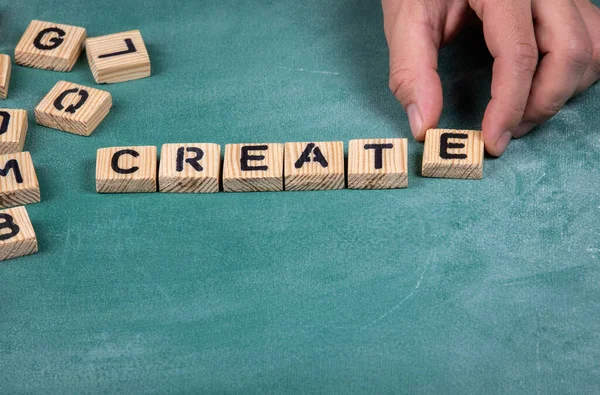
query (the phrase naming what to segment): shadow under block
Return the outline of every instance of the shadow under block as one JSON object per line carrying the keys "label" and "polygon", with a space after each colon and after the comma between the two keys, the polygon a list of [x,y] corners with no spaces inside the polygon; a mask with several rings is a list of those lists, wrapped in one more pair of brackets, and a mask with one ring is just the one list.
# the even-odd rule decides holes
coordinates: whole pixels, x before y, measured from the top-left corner
{"label": "shadow under block", "polygon": [[31,222],[25,207],[17,207],[12,209],[0,210],[0,261],[24,256],[33,254],[38,251],[38,245],[36,236]]}
{"label": "shadow under block", "polygon": [[151,73],[151,67],[150,60],[143,40],[139,30],[124,32],[86,39],[86,52],[88,61],[94,78],[97,83],[116,83],[148,77]]}
{"label": "shadow under block", "polygon": [[15,63],[22,66],[59,71],[70,71],[74,65],[82,51],[86,37],[86,30],[80,27],[33,20],[29,25],[15,48]]}
{"label": "shadow under block", "polygon": [[8,95],[8,91],[10,82],[11,70],[11,59],[9,55],[4,54],[0,54],[0,99],[6,99]]}
{"label": "shadow under block", "polygon": [[98,193],[122,193],[145,192],[156,192],[157,188],[157,150],[155,146],[132,146],[130,147],[114,147],[98,149],[97,153],[96,170],[96,189]]}
{"label": "shadow under block", "polygon": [[451,178],[464,179],[481,179],[483,175],[484,144],[481,131],[467,130],[429,129],[426,134],[422,166],[422,176],[427,177]]}
{"label": "shadow under block", "polygon": [[207,143],[200,144],[164,144],[161,149],[159,173],[159,188],[160,192],[188,193],[213,193],[219,191],[220,166],[220,145]]}
{"label": "shadow under block", "polygon": [[224,158],[223,181],[223,191],[228,192],[276,191],[283,191],[283,160],[284,148],[283,144],[275,143],[260,143],[258,144],[230,144],[226,145]]}
{"label": "shadow under block", "polygon": [[27,111],[20,109],[0,109],[0,155],[19,152],[23,150],[24,145],[28,128]]}
{"label": "shadow under block", "polygon": [[345,184],[345,171],[343,142],[338,141],[334,142],[316,142],[318,143],[297,142],[285,143],[285,191],[311,190],[324,190],[343,189]]}
{"label": "shadow under block", "polygon": [[34,109],[36,122],[41,125],[60,130],[84,136],[89,136],[97,127],[107,115],[112,105],[112,96],[108,92],[64,81],[59,81]]}
{"label": "shadow under block", "polygon": [[19,152],[19,153],[0,155],[0,208],[3,208],[40,202],[40,190],[38,181],[30,153],[28,152]]}
{"label": "shadow under block", "polygon": [[405,188],[408,186],[408,171],[407,148],[408,144],[407,139],[401,138],[395,139],[359,139],[350,141],[348,149],[348,188],[353,189],[382,189]]}

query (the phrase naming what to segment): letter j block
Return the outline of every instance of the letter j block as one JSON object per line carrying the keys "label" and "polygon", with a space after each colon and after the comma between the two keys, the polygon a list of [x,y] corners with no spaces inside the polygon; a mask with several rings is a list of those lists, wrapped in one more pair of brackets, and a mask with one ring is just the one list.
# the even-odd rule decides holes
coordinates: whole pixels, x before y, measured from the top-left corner
{"label": "letter j block", "polygon": [[156,192],[157,188],[157,150],[155,146],[133,146],[131,147],[120,147],[102,148],[97,151],[96,172],[96,189],[98,193],[121,193],[144,192]]}
{"label": "letter j block", "polygon": [[465,130],[430,129],[426,134],[422,166],[422,176],[427,177],[450,178],[463,179],[481,179],[483,174],[484,144],[481,131]]}

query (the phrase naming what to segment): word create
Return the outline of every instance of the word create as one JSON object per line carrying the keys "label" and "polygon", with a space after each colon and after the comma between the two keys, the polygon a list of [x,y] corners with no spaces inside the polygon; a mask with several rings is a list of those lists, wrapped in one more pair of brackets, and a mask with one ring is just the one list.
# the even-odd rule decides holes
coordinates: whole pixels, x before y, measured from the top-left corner
{"label": "word create", "polygon": [[38,252],[38,245],[35,233],[27,212],[24,207],[17,207],[12,209],[0,210],[0,261],[19,257],[32,254]]}

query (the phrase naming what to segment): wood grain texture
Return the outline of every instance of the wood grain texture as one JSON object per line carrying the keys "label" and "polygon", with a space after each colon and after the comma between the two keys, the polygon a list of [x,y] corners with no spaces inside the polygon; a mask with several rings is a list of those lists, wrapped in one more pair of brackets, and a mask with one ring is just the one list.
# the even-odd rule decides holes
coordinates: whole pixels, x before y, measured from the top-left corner
{"label": "wood grain texture", "polygon": [[22,109],[0,109],[0,122],[5,122],[8,117],[8,122],[6,131],[0,135],[0,155],[19,152],[23,150],[28,128],[27,111]]}
{"label": "wood grain texture", "polygon": [[[221,169],[220,144],[202,143],[195,144],[188,143],[184,144],[164,144],[161,149],[161,153],[159,171],[159,192],[188,193],[214,193],[219,191],[219,182]],[[187,148],[200,149],[202,153],[200,160],[194,161],[198,156],[197,152]],[[193,166],[185,160],[187,160],[193,161],[202,169],[198,170]],[[178,169],[177,162],[181,162],[182,166]],[[179,152],[183,155],[178,160]]]}
{"label": "wood grain texture", "polygon": [[19,153],[0,155],[0,168],[6,173],[0,177],[0,208],[3,208],[40,202],[40,188],[31,156],[29,152],[19,152]]}
{"label": "wood grain texture", "polygon": [[25,207],[17,207],[9,209],[1,210],[0,213],[0,244],[0,261],[6,260],[33,254],[38,252],[38,245],[36,236],[31,222]]}
{"label": "wood grain texture", "polygon": [[[130,146],[128,147],[114,147],[98,149],[97,153],[96,170],[96,189],[98,193],[122,193],[145,192],[156,192],[157,188],[157,150],[155,146]],[[114,155],[118,152],[124,150],[132,150],[138,153],[138,157],[128,154],[122,155],[118,158],[117,163],[118,167],[122,169],[131,169],[138,168],[134,172],[127,174],[121,174],[114,171],[111,165]]]}
{"label": "wood grain texture", "polygon": [[[141,34],[138,30],[124,32],[86,39],[86,52],[88,61],[94,78],[97,83],[115,83],[138,79],[147,77],[151,75],[151,66],[149,57]],[[113,56],[107,56],[105,55],[116,54]],[[131,49],[128,44],[132,45]]]}
{"label": "wood grain texture", "polygon": [[[81,53],[86,37],[86,29],[79,27],[36,20],[32,20],[15,48],[15,63],[22,66],[59,71],[70,71]],[[63,40],[61,44],[52,49],[39,49],[34,46],[34,41],[40,32],[48,28],[57,28],[62,29],[65,33],[63,37],[59,37],[58,33],[52,32],[45,34],[41,41],[42,45],[53,46],[52,40],[61,39]]]}
{"label": "wood grain texture", "polygon": [[[483,174],[484,144],[481,131],[467,130],[433,129],[427,130],[424,149],[422,167],[422,176],[427,177],[450,178],[465,179],[481,179]],[[464,158],[456,158],[457,154],[465,156]],[[446,158],[442,157],[444,154],[453,158]],[[447,147],[444,147],[444,141],[447,141]],[[451,137],[457,135],[461,137]]]}
{"label": "wood grain texture", "polygon": [[[275,143],[253,143],[251,144],[230,144],[226,145],[224,158],[223,181],[223,188],[225,192],[279,191],[283,191],[283,164],[284,148],[283,144]],[[259,158],[248,158],[253,160],[244,161],[250,167],[267,167],[267,169],[262,169],[242,170],[241,164],[242,156],[242,147],[251,147],[247,153],[248,156],[255,156]]]}
{"label": "wood grain texture", "polygon": [[11,68],[12,68],[10,56],[5,54],[0,54],[0,99],[6,99],[8,96],[9,84],[10,86]]}
{"label": "wood grain texture", "polygon": [[[98,126],[107,115],[112,105],[112,97],[109,92],[64,81],[59,81],[34,109],[36,122],[41,125],[60,130],[84,136],[89,136]],[[69,106],[77,104],[81,98],[79,92],[87,92],[89,96],[83,105],[73,112],[67,112]],[[71,89],[78,89],[77,92],[69,93],[62,101],[62,109],[55,107],[55,100],[64,92]]]}
{"label": "wood grain texture", "polygon": [[[359,139],[350,141],[348,149],[348,188],[353,189],[382,189],[405,188],[408,186],[408,161],[407,157],[408,153],[407,148],[408,144],[407,139]],[[385,145],[386,148],[382,148],[377,151],[371,147],[373,145]],[[379,157],[380,163],[376,160],[377,152],[380,152]]]}
{"label": "wood grain texture", "polygon": [[[343,142],[339,141],[333,142],[318,142],[314,143],[300,142],[285,143],[285,191],[311,190],[324,190],[343,189],[345,185],[345,174],[344,151]],[[300,165],[296,166],[299,159],[307,149],[306,148],[314,144],[314,147],[308,155],[308,160]],[[315,161],[316,155],[320,150],[321,156],[327,161],[327,166]]]}

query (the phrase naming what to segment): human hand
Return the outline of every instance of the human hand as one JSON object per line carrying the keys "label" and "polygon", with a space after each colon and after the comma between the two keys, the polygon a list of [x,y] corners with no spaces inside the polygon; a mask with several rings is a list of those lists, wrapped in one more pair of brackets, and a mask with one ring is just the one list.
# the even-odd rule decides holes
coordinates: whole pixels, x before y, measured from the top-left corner
{"label": "human hand", "polygon": [[495,157],[503,154],[512,137],[519,138],[558,113],[570,98],[588,88],[600,79],[600,9],[588,0],[382,0],[384,15],[384,26],[390,53],[390,88],[407,111],[413,136],[420,141],[424,140],[427,129],[436,127],[441,115],[443,98],[441,82],[437,70],[439,49],[456,35],[473,11],[483,23],[484,38],[494,61],[490,101],[485,112],[482,128],[486,150]]}

